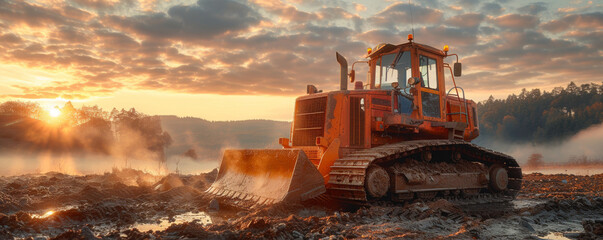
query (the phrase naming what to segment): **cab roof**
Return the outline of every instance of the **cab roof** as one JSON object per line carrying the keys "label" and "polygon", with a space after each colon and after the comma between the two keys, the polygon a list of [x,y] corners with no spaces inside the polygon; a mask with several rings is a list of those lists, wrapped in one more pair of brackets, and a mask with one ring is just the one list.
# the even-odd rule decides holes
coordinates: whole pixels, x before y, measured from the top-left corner
{"label": "cab roof", "polygon": [[372,58],[380,55],[384,53],[389,52],[400,47],[404,48],[410,46],[439,55],[443,56],[443,57],[447,55],[443,51],[427,45],[421,44],[414,42],[408,42],[401,44],[397,45],[389,44],[379,44],[371,53],[366,55],[365,58]]}

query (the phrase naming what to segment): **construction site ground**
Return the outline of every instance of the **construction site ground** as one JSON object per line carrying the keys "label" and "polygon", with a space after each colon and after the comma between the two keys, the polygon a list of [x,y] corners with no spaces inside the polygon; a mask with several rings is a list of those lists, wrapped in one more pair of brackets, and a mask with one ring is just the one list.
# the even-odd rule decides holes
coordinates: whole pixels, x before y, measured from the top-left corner
{"label": "construction site ground", "polygon": [[524,176],[524,187],[516,200],[508,203],[460,204],[442,199],[428,202],[417,201],[400,204],[386,204],[382,203],[356,207],[333,205],[300,205],[282,204],[252,208],[243,208],[223,199],[214,199],[202,193],[215,178],[217,171],[196,175],[180,175],[156,176],[136,170],[126,169],[103,174],[78,176],[55,173],[0,177],[0,239],[283,239],[538,239],[603,239],[603,174],[584,176],[565,174],[547,175],[532,173]]}

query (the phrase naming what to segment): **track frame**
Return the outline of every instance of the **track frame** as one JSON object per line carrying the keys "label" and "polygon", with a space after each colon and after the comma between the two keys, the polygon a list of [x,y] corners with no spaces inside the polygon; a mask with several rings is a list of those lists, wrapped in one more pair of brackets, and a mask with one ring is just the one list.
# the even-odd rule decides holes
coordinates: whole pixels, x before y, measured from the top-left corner
{"label": "track frame", "polygon": [[[511,200],[515,198],[521,189],[522,179],[521,169],[514,158],[505,154],[484,148],[462,140],[415,140],[392,144],[388,144],[368,149],[359,150],[337,160],[331,168],[330,179],[327,185],[327,193],[333,198],[348,201],[363,202],[382,201],[385,197],[376,199],[367,194],[365,184],[367,169],[372,166],[377,165],[387,169],[397,163],[402,163],[407,159],[420,159],[424,152],[431,152],[441,163],[442,155],[449,155],[448,162],[452,164],[460,160],[483,165],[488,173],[491,166],[498,166],[503,168],[507,171],[508,177],[507,189],[501,191],[495,191],[486,184],[482,184],[477,188],[459,186],[455,188],[429,190],[413,189],[405,193],[389,193],[387,197],[393,201],[405,201],[415,199],[432,199],[439,196],[456,199],[472,199],[477,197],[483,199],[491,199],[495,202],[502,200]],[[454,194],[457,190],[461,194]],[[458,154],[462,155],[459,159]]]}

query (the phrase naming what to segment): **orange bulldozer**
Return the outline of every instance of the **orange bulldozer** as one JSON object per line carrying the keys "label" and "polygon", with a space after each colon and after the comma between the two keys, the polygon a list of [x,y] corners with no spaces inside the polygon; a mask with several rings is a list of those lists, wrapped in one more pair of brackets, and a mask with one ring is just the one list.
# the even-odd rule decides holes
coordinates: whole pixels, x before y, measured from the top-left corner
{"label": "orange bulldozer", "polygon": [[[512,200],[520,190],[522,182],[521,168],[512,157],[470,143],[479,133],[476,102],[465,98],[464,90],[456,85],[454,77],[461,77],[461,65],[456,54],[448,54],[448,45],[442,50],[414,42],[410,34],[409,41],[401,45],[381,44],[368,51],[365,61],[355,61],[349,74],[347,60],[337,52],[336,56],[341,68],[340,90],[322,93],[314,85],[307,85],[307,95],[296,98],[294,116],[289,138],[279,138],[282,149],[259,149],[225,150],[216,180],[206,192],[221,197],[261,204],[269,204],[281,202],[301,202],[326,195],[331,198],[360,203],[378,201],[405,201],[415,199],[432,199],[438,197],[461,199],[490,199],[496,201]],[[369,69],[366,83],[355,81],[355,63],[367,64]],[[447,89],[444,83],[447,71],[453,86]],[[443,60],[453,55],[457,61],[451,66]],[[354,89],[348,90],[348,78],[354,85]]]}

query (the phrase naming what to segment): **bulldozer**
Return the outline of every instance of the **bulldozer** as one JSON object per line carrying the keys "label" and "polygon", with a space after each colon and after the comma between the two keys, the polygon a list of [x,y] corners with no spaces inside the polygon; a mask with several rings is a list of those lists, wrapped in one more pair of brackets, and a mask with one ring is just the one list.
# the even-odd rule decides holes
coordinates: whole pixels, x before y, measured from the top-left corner
{"label": "bulldozer", "polygon": [[[225,149],[216,180],[205,192],[215,196],[263,205],[284,202],[303,202],[323,197],[349,202],[366,203],[381,201],[401,202],[417,199],[432,199],[440,197],[450,197],[458,199],[486,198],[506,201],[514,199],[522,186],[522,171],[513,157],[471,143],[479,134],[479,128],[476,103],[465,98],[464,90],[456,85],[455,77],[462,76],[462,67],[457,54],[449,54],[447,44],[442,50],[412,41],[414,36],[408,35],[408,42],[399,45],[383,44],[368,49],[365,60],[354,62],[349,73],[347,61],[340,53],[335,54],[340,67],[340,89],[336,91],[322,92],[312,85],[307,85],[307,94],[296,99],[293,120],[289,138],[279,138],[282,149]],[[365,64],[369,67],[366,83],[355,80],[355,64]],[[452,85],[448,90],[445,85],[445,71],[450,73]],[[452,66],[444,61],[447,57],[457,57]],[[348,80],[355,86],[348,90]]]}

